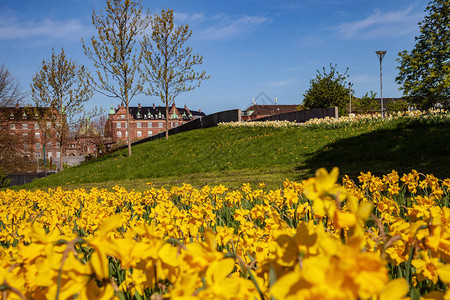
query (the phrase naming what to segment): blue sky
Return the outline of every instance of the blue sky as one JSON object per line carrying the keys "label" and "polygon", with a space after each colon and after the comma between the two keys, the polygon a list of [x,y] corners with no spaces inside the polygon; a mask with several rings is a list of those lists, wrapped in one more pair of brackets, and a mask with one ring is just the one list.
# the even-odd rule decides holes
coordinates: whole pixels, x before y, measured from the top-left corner
{"label": "blue sky", "polygon": [[[177,106],[182,106],[186,103],[189,108],[202,110],[207,113],[236,108],[245,109],[260,92],[264,92],[273,99],[277,97],[279,104],[300,104],[310,81],[322,67],[336,64],[339,71],[344,73],[348,66],[349,79],[354,85],[355,95],[359,97],[371,90],[379,94],[379,62],[375,50],[386,50],[387,54],[383,60],[383,97],[397,97],[401,95],[395,82],[398,52],[404,50],[411,50],[414,45],[414,37],[419,34],[418,22],[423,19],[428,1],[393,0],[314,0],[294,1],[272,0],[185,0],[159,1],[143,1],[144,7],[148,7],[152,13],[157,13],[163,8],[174,9],[176,24],[188,24],[193,32],[189,44],[197,54],[203,55],[204,62],[201,68],[211,75],[211,79],[204,82],[201,87],[191,92],[179,95],[176,99]],[[91,62],[85,57],[80,38],[87,40],[95,33],[91,21],[92,10],[104,10],[105,0],[0,0],[0,64],[4,64],[19,81],[25,91],[29,91],[32,77],[39,69],[43,59],[50,57],[52,48],[58,50],[63,47],[68,57],[84,65],[94,73]],[[101,106],[108,109],[110,104],[117,105],[120,100],[95,95],[86,107]],[[161,104],[158,98],[140,95],[132,100],[132,106]]]}

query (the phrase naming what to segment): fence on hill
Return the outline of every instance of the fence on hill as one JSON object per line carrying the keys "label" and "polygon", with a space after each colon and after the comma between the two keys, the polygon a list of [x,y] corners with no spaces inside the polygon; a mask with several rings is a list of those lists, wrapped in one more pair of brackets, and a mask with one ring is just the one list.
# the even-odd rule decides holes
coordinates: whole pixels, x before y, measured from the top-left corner
{"label": "fence on hill", "polygon": [[[225,122],[237,122],[241,121],[241,109],[233,109],[235,110],[230,110],[219,112],[194,119],[177,127],[173,128],[169,130],[169,136],[175,134],[192,130],[197,129],[207,128],[217,126],[218,123]],[[158,139],[165,137],[165,132],[161,132],[161,133],[148,137],[132,143],[132,146]],[[123,146],[118,149],[126,148],[126,146]]]}
{"label": "fence on hill", "polygon": [[323,118],[327,117],[334,118],[338,118],[338,107],[332,107],[328,108],[316,108],[304,110],[278,114],[251,120],[248,122],[261,121],[289,121],[293,122],[302,123],[314,118]]}
{"label": "fence on hill", "polygon": [[21,173],[7,174],[7,178],[11,180],[10,186],[21,185],[23,185],[31,182],[35,179],[38,178],[42,178],[55,173],[54,171],[48,171],[46,175],[44,172],[34,173]]}

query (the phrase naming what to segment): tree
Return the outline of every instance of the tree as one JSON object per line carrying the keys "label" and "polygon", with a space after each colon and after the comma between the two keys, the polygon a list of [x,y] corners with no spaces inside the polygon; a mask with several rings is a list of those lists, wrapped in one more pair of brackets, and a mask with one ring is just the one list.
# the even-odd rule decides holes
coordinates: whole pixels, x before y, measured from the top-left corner
{"label": "tree", "polygon": [[450,1],[446,0],[434,0],[430,1],[425,11],[428,12],[423,21],[419,23],[420,29],[420,35],[415,38],[416,42],[415,46],[409,53],[405,50],[399,53],[397,60],[400,65],[396,68],[400,71],[395,81],[402,86],[400,89],[407,98],[409,102],[416,104],[420,107],[425,109],[439,103],[448,105],[447,99],[450,98]]}
{"label": "tree", "polygon": [[[50,60],[43,60],[41,68],[33,77],[31,86],[32,96],[37,108],[42,107],[48,107],[56,112],[56,118],[50,119],[56,131],[56,138],[60,145],[61,149],[60,170],[63,170],[63,159],[68,138],[69,127],[74,126],[79,119],[80,115],[83,111],[84,104],[91,98],[93,94],[90,86],[91,78],[85,67],[65,57],[64,48],[59,55],[53,49]],[[50,115],[55,116],[55,114]]]}
{"label": "tree", "polygon": [[346,114],[348,110],[347,108],[347,104],[349,100],[349,90],[346,83],[348,68],[345,73],[341,74],[336,69],[336,65],[334,66],[330,63],[330,70],[328,73],[324,66],[322,74],[318,69],[315,78],[310,81],[310,88],[305,92],[303,104],[305,108],[323,108],[337,106],[339,110],[339,114]]}
{"label": "tree", "polygon": [[187,24],[174,27],[173,10],[168,10],[163,10],[160,15],[156,15],[152,21],[152,33],[150,37],[146,35],[141,43],[145,65],[145,75],[150,87],[146,91],[147,95],[159,97],[166,108],[166,139],[168,139],[169,119],[169,106],[173,104],[175,99],[179,94],[190,91],[200,86],[202,81],[210,78],[205,71],[199,72],[194,71],[194,67],[202,64],[203,57],[198,54],[192,54],[192,48],[184,46],[191,36],[192,32]]}
{"label": "tree", "polygon": [[17,171],[23,169],[25,165],[24,160],[21,155],[20,147],[19,146],[22,142],[21,137],[14,135],[9,129],[9,123],[8,121],[10,117],[8,108],[20,103],[24,99],[24,94],[21,90],[20,85],[16,78],[11,74],[5,65],[0,66],[0,181],[3,180],[1,173]]}
{"label": "tree", "polygon": [[364,113],[362,114],[375,112],[380,109],[379,108],[379,104],[378,103],[375,99],[376,95],[377,94],[372,91],[370,91],[370,96],[367,92],[363,97],[359,98],[355,98],[352,102],[354,107],[354,111],[358,113]]}
{"label": "tree", "polygon": [[0,107],[6,107],[13,106],[22,101],[24,97],[24,93],[21,90],[19,82],[14,78],[4,64],[0,68]]}
{"label": "tree", "polygon": [[91,48],[85,45],[84,41],[82,41],[85,54],[93,61],[97,71],[98,82],[94,82],[94,88],[105,96],[119,98],[126,107],[127,141],[128,147],[128,155],[131,156],[130,116],[129,108],[129,104],[134,96],[142,92],[142,84],[139,67],[141,60],[141,52],[135,46],[137,40],[148,26],[150,21],[149,12],[142,16],[142,8],[141,1],[121,0],[112,0],[106,2],[106,16],[98,15],[93,10],[92,20],[93,24],[97,30],[98,38],[91,36]]}

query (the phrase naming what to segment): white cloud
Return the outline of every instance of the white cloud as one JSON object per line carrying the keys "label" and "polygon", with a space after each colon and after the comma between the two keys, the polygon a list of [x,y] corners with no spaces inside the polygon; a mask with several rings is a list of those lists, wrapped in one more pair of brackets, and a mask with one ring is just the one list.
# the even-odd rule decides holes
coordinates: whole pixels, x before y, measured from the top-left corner
{"label": "white cloud", "polygon": [[178,12],[174,11],[174,16],[175,22],[186,22],[201,21],[205,19],[205,18],[204,14],[200,13],[196,13],[192,14]]}
{"label": "white cloud", "polygon": [[64,20],[66,21],[46,19],[38,21],[21,22],[15,18],[3,16],[0,15],[0,39],[20,39],[41,38],[64,39],[79,39],[90,30],[81,24],[80,20],[76,19]]}
{"label": "white cloud", "polygon": [[196,36],[202,39],[210,39],[215,40],[230,39],[252,30],[263,24],[271,23],[271,20],[263,16],[245,16],[233,19],[226,16],[220,16],[213,19],[219,19],[219,23],[211,26],[196,33]]}
{"label": "white cloud", "polygon": [[384,12],[377,10],[369,16],[361,20],[343,23],[333,29],[338,33],[340,37],[347,38],[362,38],[385,37],[395,37],[409,34],[418,30],[417,23],[423,18],[423,13],[415,11],[416,5],[412,5],[402,10],[391,12]]}

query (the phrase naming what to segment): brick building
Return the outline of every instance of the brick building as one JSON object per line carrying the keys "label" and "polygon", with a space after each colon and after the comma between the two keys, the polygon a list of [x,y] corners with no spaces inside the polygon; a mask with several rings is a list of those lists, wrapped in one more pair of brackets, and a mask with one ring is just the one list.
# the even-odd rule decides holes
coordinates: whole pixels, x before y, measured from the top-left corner
{"label": "brick building", "polygon": [[56,158],[61,156],[61,146],[57,141],[57,135],[55,127],[59,125],[57,112],[49,108],[23,107],[17,105],[14,107],[0,107],[0,121],[3,132],[2,139],[9,136],[14,145],[14,155],[23,158],[24,161],[35,162],[44,157],[44,149],[47,158]]}
{"label": "brick building", "polygon": [[[130,130],[131,140],[133,141],[145,138],[159,133],[165,131],[165,107],[155,105],[148,107],[139,105],[136,107],[129,107],[130,113]],[[107,129],[106,130],[114,143],[125,143],[127,139],[126,109],[123,104],[114,109],[113,105],[111,107],[106,124]],[[179,126],[194,119],[206,115],[201,110],[197,111],[190,111],[185,104],[184,108],[179,108],[174,105],[169,110],[169,129]]]}
{"label": "brick building", "polygon": [[[21,159],[25,164],[22,163],[20,168],[16,170],[12,168],[8,171],[25,171],[34,170],[37,166],[37,162],[43,160],[45,155],[48,166],[52,162],[59,161],[61,156],[62,151],[60,143],[58,142],[59,134],[56,129],[60,126],[59,115],[56,110],[49,108],[23,107],[17,105],[13,107],[0,107],[0,128],[2,132],[0,143],[2,147],[6,145],[5,139],[8,139],[9,147],[7,155],[12,157],[14,160]],[[84,156],[97,153],[97,142],[90,136],[76,139],[69,136],[65,149],[65,156]],[[25,168],[24,165],[30,166]]]}

